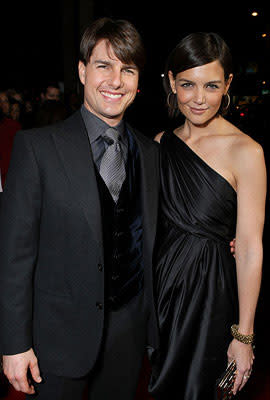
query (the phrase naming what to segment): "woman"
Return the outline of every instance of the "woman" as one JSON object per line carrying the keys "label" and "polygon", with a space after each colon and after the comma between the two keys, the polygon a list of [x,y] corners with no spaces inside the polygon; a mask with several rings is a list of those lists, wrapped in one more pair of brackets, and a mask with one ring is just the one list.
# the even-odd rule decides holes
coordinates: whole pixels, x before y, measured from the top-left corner
{"label": "woman", "polygon": [[[215,33],[195,33],[184,38],[172,52],[167,63],[165,82],[171,114],[182,113],[185,118],[184,124],[173,131],[166,131],[156,136],[161,146],[161,218],[157,244],[156,263],[154,268],[156,297],[161,341],[159,353],[153,361],[153,370],[150,387],[150,392],[155,399],[172,399],[191,400],[214,399],[216,395],[215,383],[231,360],[236,360],[237,375],[233,390],[234,394],[244,386],[250,376],[254,357],[252,344],[255,312],[260,286],[262,262],[262,242],[266,189],[266,176],[264,158],[261,146],[222,117],[229,104],[229,88],[233,77],[230,51],[224,41]],[[236,236],[235,259],[231,254],[228,242]],[[234,337],[230,334],[232,324],[239,324],[233,331]]]}

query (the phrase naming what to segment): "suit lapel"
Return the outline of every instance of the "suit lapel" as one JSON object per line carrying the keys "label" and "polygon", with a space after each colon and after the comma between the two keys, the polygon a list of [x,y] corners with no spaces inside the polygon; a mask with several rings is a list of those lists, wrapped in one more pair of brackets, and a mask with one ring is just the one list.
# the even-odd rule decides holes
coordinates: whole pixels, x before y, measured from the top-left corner
{"label": "suit lapel", "polygon": [[93,236],[102,248],[102,224],[99,195],[96,178],[93,158],[87,132],[79,110],[74,114],[62,124],[58,132],[52,134],[56,147],[73,190],[74,199],[82,208],[93,234]]}
{"label": "suit lapel", "polygon": [[[87,132],[81,116],[80,111],[75,113],[60,126],[58,131],[52,134],[56,147],[73,190],[74,198],[80,205],[85,215],[94,237],[103,250],[102,223],[99,194],[96,177],[94,163]],[[151,252],[155,236],[157,220],[158,202],[158,172],[157,157],[155,149],[144,136],[136,131],[127,124],[127,127],[133,135],[138,146],[140,156],[142,185],[143,224],[144,230],[144,245]]]}

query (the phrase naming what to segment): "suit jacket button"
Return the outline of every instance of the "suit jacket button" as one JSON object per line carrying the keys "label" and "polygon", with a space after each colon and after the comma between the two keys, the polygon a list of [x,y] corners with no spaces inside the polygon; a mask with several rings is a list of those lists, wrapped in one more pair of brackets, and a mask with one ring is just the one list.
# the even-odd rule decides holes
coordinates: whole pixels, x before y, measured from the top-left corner
{"label": "suit jacket button", "polygon": [[96,306],[99,310],[102,310],[103,308],[103,304],[99,302],[98,303],[97,301]]}
{"label": "suit jacket button", "polygon": [[102,264],[98,264],[98,269],[99,271],[103,271],[103,267]]}

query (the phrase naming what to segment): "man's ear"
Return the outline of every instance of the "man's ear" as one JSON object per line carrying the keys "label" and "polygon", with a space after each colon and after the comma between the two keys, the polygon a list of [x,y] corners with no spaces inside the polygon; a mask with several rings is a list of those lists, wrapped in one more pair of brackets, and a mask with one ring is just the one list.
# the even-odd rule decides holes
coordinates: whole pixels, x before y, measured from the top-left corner
{"label": "man's ear", "polygon": [[85,85],[85,78],[86,68],[85,64],[81,61],[79,61],[78,68],[79,77],[82,84]]}

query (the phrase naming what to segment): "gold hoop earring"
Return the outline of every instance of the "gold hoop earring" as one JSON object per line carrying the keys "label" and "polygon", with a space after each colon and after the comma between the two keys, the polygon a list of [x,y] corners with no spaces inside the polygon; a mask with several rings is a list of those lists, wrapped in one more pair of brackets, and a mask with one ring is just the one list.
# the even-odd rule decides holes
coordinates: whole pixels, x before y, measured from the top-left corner
{"label": "gold hoop earring", "polygon": [[169,108],[175,109],[175,105],[174,107],[171,106],[170,101],[170,97],[173,93],[174,96],[176,94],[174,93],[172,91],[168,93],[167,98],[167,104]]}
{"label": "gold hoop earring", "polygon": [[227,97],[227,104],[225,108],[226,111],[228,109],[230,105],[230,100],[231,102],[230,97],[230,96],[228,92],[224,95],[224,99],[226,95]]}

